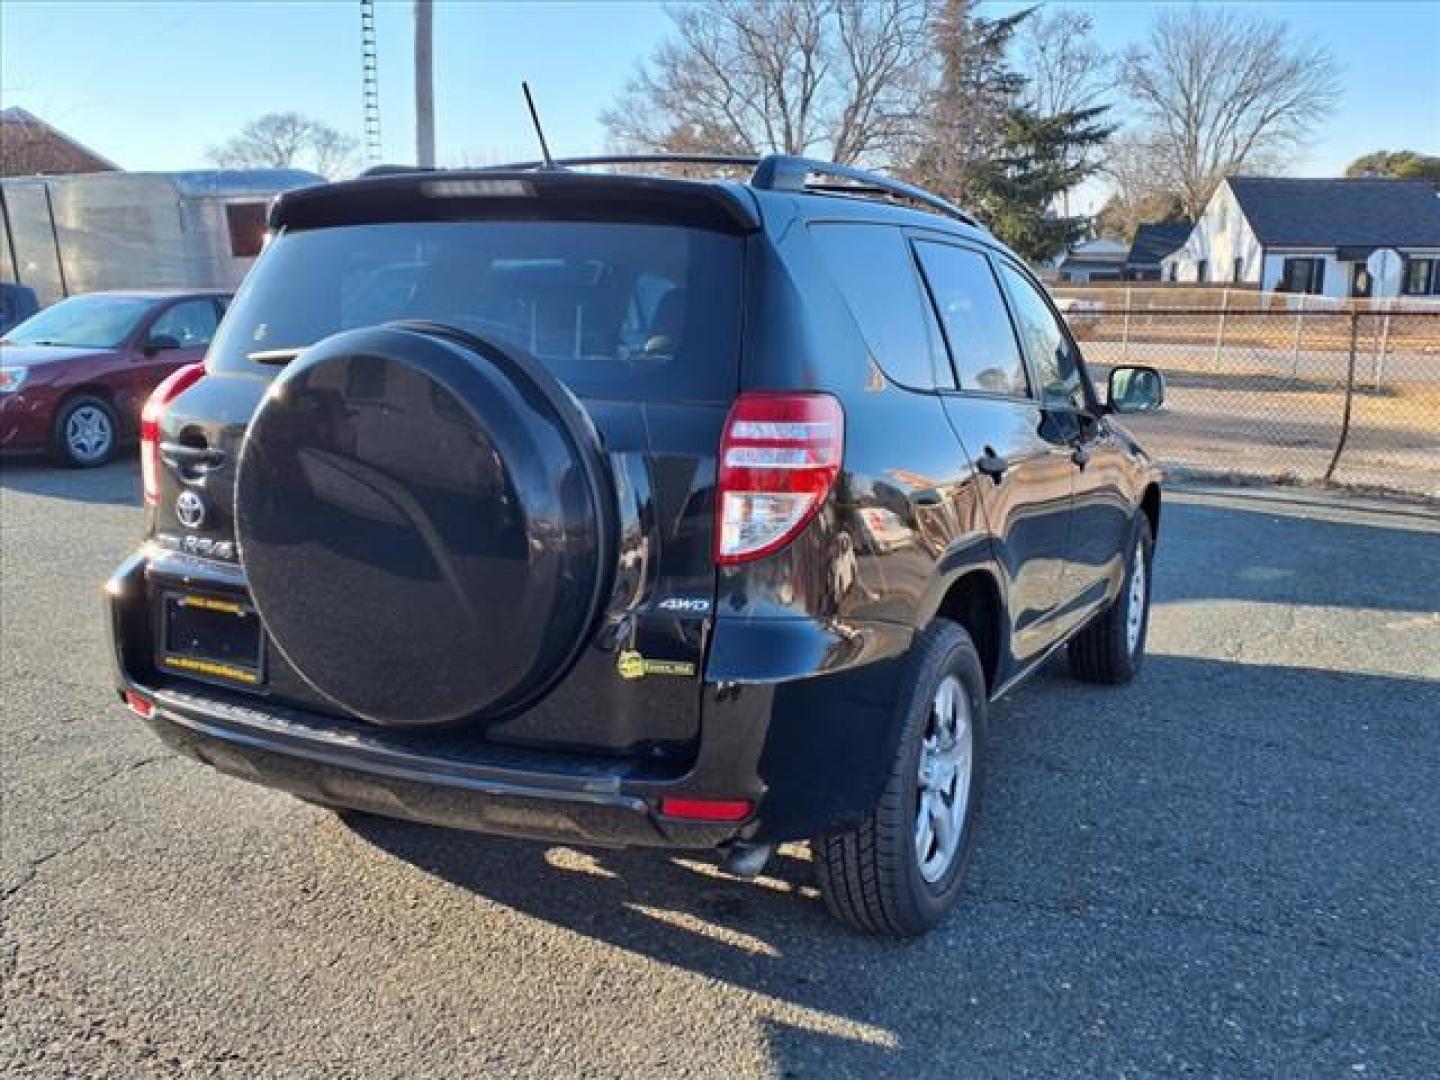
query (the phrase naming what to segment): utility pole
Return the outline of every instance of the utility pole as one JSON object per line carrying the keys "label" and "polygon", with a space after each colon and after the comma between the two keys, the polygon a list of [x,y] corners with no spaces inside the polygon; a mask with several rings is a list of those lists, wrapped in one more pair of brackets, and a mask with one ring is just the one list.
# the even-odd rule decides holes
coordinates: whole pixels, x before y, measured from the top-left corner
{"label": "utility pole", "polygon": [[433,0],[415,0],[415,38],[414,45],[417,165],[432,168],[435,164],[435,137],[433,63]]}

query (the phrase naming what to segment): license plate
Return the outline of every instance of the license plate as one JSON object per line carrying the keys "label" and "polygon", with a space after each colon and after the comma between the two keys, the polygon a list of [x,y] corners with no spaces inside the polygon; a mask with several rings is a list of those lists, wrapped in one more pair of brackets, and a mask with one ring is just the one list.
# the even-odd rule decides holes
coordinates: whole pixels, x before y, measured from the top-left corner
{"label": "license plate", "polygon": [[229,598],[185,593],[164,593],[159,657],[163,668],[197,677],[256,687],[263,682],[263,651],[260,621],[253,607],[241,601]]}

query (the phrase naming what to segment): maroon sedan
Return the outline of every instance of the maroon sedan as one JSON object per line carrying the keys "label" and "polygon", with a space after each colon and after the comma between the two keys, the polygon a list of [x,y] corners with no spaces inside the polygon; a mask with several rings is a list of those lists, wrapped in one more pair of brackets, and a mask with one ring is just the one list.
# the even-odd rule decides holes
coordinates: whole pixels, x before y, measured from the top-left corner
{"label": "maroon sedan", "polygon": [[213,291],[128,291],[95,293],[70,297],[30,317],[0,338],[0,450],[49,450],[73,467],[94,467],[110,460],[121,443],[137,435],[141,410],[152,389],[176,368],[202,359],[230,297]]}

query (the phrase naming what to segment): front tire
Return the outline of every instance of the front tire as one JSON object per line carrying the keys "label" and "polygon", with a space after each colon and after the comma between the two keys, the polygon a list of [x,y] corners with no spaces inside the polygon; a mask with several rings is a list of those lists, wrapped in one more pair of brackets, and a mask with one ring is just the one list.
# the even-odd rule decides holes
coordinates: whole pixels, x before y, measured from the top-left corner
{"label": "front tire", "polygon": [[57,457],[65,464],[73,468],[94,468],[105,464],[113,458],[119,442],[119,425],[114,409],[103,399],[89,395],[78,395],[65,401],[56,418],[54,437],[54,447]]}
{"label": "front tire", "polygon": [[1104,611],[1072,639],[1068,647],[1071,674],[1084,681],[1115,685],[1129,683],[1138,673],[1143,661],[1150,609],[1153,551],[1153,540],[1148,517],[1141,511],[1136,518],[1129,545],[1126,572],[1120,593]]}
{"label": "front tire", "polygon": [[977,822],[986,739],[988,694],[980,658],[967,632],[955,622],[937,619],[915,642],[915,678],[899,709],[899,722],[903,725],[894,764],[878,804],[856,828],[817,837],[811,844],[822,894],[830,912],[845,923],[864,932],[896,938],[919,936],[939,923],[958,900]]}

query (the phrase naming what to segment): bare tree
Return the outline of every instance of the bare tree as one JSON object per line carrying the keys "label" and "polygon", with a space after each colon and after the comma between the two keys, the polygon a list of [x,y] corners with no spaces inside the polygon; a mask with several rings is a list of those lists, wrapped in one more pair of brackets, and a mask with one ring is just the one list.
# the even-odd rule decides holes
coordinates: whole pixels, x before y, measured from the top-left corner
{"label": "bare tree", "polygon": [[[1040,117],[1052,117],[1109,107],[1113,83],[1114,59],[1095,42],[1093,18],[1088,13],[1071,7],[1036,11],[1018,25],[1016,36],[1017,70],[1026,80],[1020,99],[1021,107]],[[1083,165],[1094,161],[1098,147],[1074,147],[1067,154],[1064,165]],[[1067,189],[1059,198],[1061,213],[1070,216],[1070,193]]]}
{"label": "bare tree", "polygon": [[934,0],[719,0],[710,4],[668,8],[675,31],[637,71],[615,105],[600,116],[613,142],[628,149],[690,152],[825,154],[842,163],[889,160],[914,128],[930,55],[928,33]]}
{"label": "bare tree", "polygon": [[326,177],[336,177],[354,169],[357,139],[322,122],[295,112],[266,114],[246,124],[236,136],[207,150],[207,157],[216,165],[227,168],[288,167],[308,168]]}
{"label": "bare tree", "polygon": [[1128,132],[1112,139],[1107,146],[1100,172],[1110,184],[1111,194],[1097,217],[1096,228],[1101,235],[1131,240],[1140,224],[1187,220],[1180,194],[1165,182],[1167,147],[1139,132]]}
{"label": "bare tree", "polygon": [[1123,61],[1124,84],[1148,124],[1148,137],[1164,150],[1158,163],[1164,170],[1164,182],[1179,193],[1187,216],[1197,217],[1218,182],[1226,175],[1243,169],[1266,170],[1305,139],[1316,124],[1328,114],[1338,98],[1340,68],[1324,46],[1293,39],[1287,25],[1222,7],[1194,7],[1162,10],[1153,25],[1146,45],[1128,50]]}
{"label": "bare tree", "polygon": [[1021,100],[1022,106],[1043,117],[1108,105],[1112,93],[1114,58],[1095,42],[1093,19],[1089,13],[1073,8],[1037,11],[1019,25],[1016,36],[1016,68],[1027,81]]}

